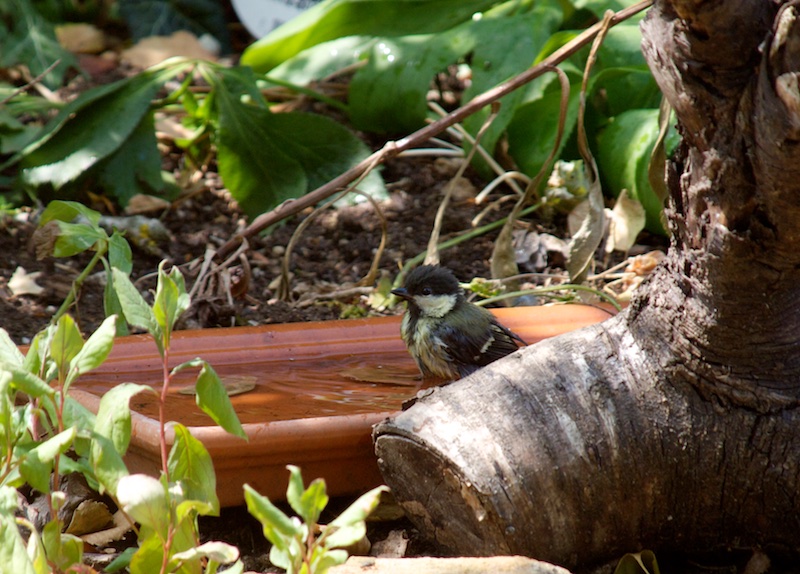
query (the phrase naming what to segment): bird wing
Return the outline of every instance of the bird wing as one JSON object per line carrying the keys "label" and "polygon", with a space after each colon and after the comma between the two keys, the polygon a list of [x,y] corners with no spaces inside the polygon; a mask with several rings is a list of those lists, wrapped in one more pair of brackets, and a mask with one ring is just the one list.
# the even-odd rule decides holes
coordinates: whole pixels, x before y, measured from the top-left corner
{"label": "bird wing", "polygon": [[439,335],[441,342],[446,348],[447,353],[452,361],[457,364],[462,376],[470,373],[482,367],[517,350],[518,345],[515,341],[525,342],[518,336],[492,319],[486,319],[488,326],[479,330],[483,335],[479,337],[467,337],[460,330],[444,327]]}

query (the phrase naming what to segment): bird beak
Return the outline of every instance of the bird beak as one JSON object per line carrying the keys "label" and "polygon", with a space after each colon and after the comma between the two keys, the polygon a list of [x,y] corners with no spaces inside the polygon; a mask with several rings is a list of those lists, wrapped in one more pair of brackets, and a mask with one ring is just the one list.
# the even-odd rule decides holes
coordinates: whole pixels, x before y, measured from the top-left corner
{"label": "bird beak", "polygon": [[406,289],[401,287],[402,288],[398,288],[391,291],[392,294],[402,299],[406,300],[410,300],[412,298],[411,297]]}

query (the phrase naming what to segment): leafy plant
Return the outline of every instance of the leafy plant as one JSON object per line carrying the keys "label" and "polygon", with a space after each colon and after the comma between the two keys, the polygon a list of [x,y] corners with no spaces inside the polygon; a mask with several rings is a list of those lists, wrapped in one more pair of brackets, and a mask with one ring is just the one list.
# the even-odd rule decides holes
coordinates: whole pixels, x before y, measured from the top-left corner
{"label": "leafy plant", "polygon": [[[94,488],[109,489],[126,470],[121,458],[127,448],[127,440],[111,440],[107,432],[109,427],[124,428],[130,424],[127,398],[145,388],[138,385],[123,384],[101,400],[100,416],[96,417],[69,396],[69,390],[77,378],[101,365],[112,349],[116,317],[110,316],[85,342],[70,315],[63,315],[57,322],[35,336],[25,356],[13,343],[5,330],[0,329],[0,449],[4,453],[0,473],[0,546],[10,562],[8,567],[14,572],[47,572],[51,566],[63,571],[81,562],[84,543],[78,538],[65,532],[58,512],[65,502],[65,494],[59,491],[60,477],[71,472],[82,472]],[[17,505],[16,487],[26,483],[46,495],[48,518],[40,534],[28,520],[14,515]],[[31,532],[26,549],[16,525],[24,526]],[[110,447],[101,451],[92,447],[94,440],[101,440]],[[63,456],[70,449],[74,456]]]}
{"label": "leafy plant", "polygon": [[[176,142],[188,150],[198,165],[204,163],[209,144],[213,144],[219,156],[219,172],[226,186],[249,215],[256,215],[288,199],[298,197],[369,155],[368,147],[345,128],[328,118],[312,114],[292,113],[273,114],[256,84],[256,80],[248,68],[229,68],[208,62],[169,61],[121,81],[88,90],[64,107],[29,144],[2,165],[0,169],[18,166],[18,183],[26,188],[63,198],[73,198],[90,185],[98,185],[124,205],[137,193],[171,195],[175,189],[170,177],[161,171],[161,157],[156,145],[154,122],[157,113],[179,114],[193,131],[192,137]],[[188,88],[193,72],[199,73],[212,88],[204,95],[195,94]],[[188,74],[170,95],[156,102],[154,98],[167,81],[182,75]],[[374,172],[361,186],[364,191],[379,194],[384,191],[382,180]]]}
{"label": "leafy plant", "polygon": [[[37,254],[40,258],[51,255],[57,257],[70,257],[82,252],[91,250],[95,254],[81,273],[73,282],[69,294],[51,321],[56,322],[66,313],[75,301],[85,279],[92,273],[98,262],[102,262],[106,272],[106,279],[104,291],[104,308],[107,316],[120,313],[119,299],[114,288],[114,280],[111,270],[116,269],[127,276],[132,270],[132,255],[130,246],[121,233],[115,230],[110,235],[99,225],[101,214],[78,202],[56,201],[50,203],[40,217],[40,229],[35,237]],[[128,333],[124,321],[119,321],[118,326],[118,334]]]}
{"label": "leafy plant", "polygon": [[345,547],[352,545],[364,537],[366,531],[365,520],[378,504],[381,492],[388,490],[385,486],[377,487],[362,496],[317,534],[318,520],[329,500],[324,479],[316,479],[305,489],[300,468],[289,465],[290,476],[287,492],[287,500],[292,508],[299,516],[289,517],[266,497],[259,494],[249,485],[244,486],[247,510],[262,523],[264,535],[272,544],[269,557],[273,564],[286,570],[288,574],[323,574],[328,568],[344,562],[347,558]]}
{"label": "leafy plant", "polygon": [[[442,0],[388,2],[379,0],[334,0],[318,4],[247,48],[240,62],[280,82],[301,83],[318,80],[340,69],[359,64],[350,84],[348,112],[355,125],[364,130],[394,133],[415,130],[431,117],[425,101],[435,75],[457,64],[468,79],[461,100],[465,102],[522,72],[577,36],[579,29],[598,20],[608,8],[614,10],[631,3],[610,0],[561,2],[506,1],[458,3]],[[650,130],[647,141],[652,144],[659,131],[650,121],[644,127],[624,118],[627,111],[656,115],[661,96],[641,54],[638,21],[633,19],[609,30],[588,86],[588,137],[600,164],[601,177],[608,193],[617,196],[625,188],[646,206],[650,230],[659,230],[660,200],[653,194],[648,181],[634,175],[627,165],[647,166],[652,145],[627,145],[623,151],[608,142],[642,142],[644,130]],[[547,74],[502,99],[502,109],[480,141],[490,153],[505,139],[509,153],[521,170],[531,178],[541,169],[555,141],[561,96],[559,83],[553,74]],[[579,159],[575,138],[581,78],[587,53],[584,49],[561,65],[571,82],[566,128],[559,152],[561,159]],[[490,111],[486,109],[464,120],[464,125],[474,138]],[[478,155],[473,162],[488,177],[490,169]]]}
{"label": "leafy plant", "polygon": [[[235,561],[238,557],[238,549],[222,543],[200,546],[197,515],[219,515],[219,503],[216,493],[216,480],[210,456],[201,442],[192,436],[187,428],[179,424],[173,424],[174,444],[167,454],[166,401],[172,376],[187,368],[200,368],[196,384],[197,405],[225,430],[243,439],[247,438],[222,384],[214,369],[206,362],[198,358],[169,369],[169,353],[175,324],[191,303],[183,278],[176,266],[166,273],[163,262],[159,268],[157,285],[152,306],[148,305],[126,274],[117,269],[113,270],[115,286],[127,321],[151,334],[162,360],[163,378],[158,405],[162,470],[159,480],[142,474],[122,477],[117,483],[116,494],[124,510],[140,523],[138,550],[131,556],[129,568],[132,574],[149,574],[155,572],[199,572],[204,560],[208,572],[215,572],[219,564]],[[241,571],[241,562],[236,567]]]}

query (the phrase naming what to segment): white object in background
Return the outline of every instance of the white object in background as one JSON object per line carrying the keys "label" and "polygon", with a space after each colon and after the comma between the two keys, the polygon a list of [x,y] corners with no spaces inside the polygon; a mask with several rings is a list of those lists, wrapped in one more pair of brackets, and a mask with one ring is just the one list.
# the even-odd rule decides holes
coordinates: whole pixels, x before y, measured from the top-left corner
{"label": "white object in background", "polygon": [[305,10],[319,3],[322,0],[232,0],[233,7],[240,20],[250,33],[256,38],[260,38],[287,21],[298,15]]}

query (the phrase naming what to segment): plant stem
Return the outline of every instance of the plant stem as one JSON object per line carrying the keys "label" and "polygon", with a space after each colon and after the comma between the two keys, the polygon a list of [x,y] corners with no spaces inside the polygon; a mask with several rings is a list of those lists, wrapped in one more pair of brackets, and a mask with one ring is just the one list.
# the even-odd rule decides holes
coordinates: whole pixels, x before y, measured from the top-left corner
{"label": "plant stem", "polygon": [[166,478],[169,483],[168,459],[165,428],[166,422],[166,410],[165,406],[170,379],[170,374],[168,368],[169,347],[165,345],[162,360],[162,380],[163,378],[162,389],[159,398],[159,435],[162,465],[162,471]]}
{"label": "plant stem", "polygon": [[73,281],[70,292],[60,307],[51,319],[51,324],[55,324],[67,311],[74,302],[83,283],[97,264],[104,256],[107,250],[107,246],[105,242],[98,242],[96,251],[92,259],[77,278]]}

